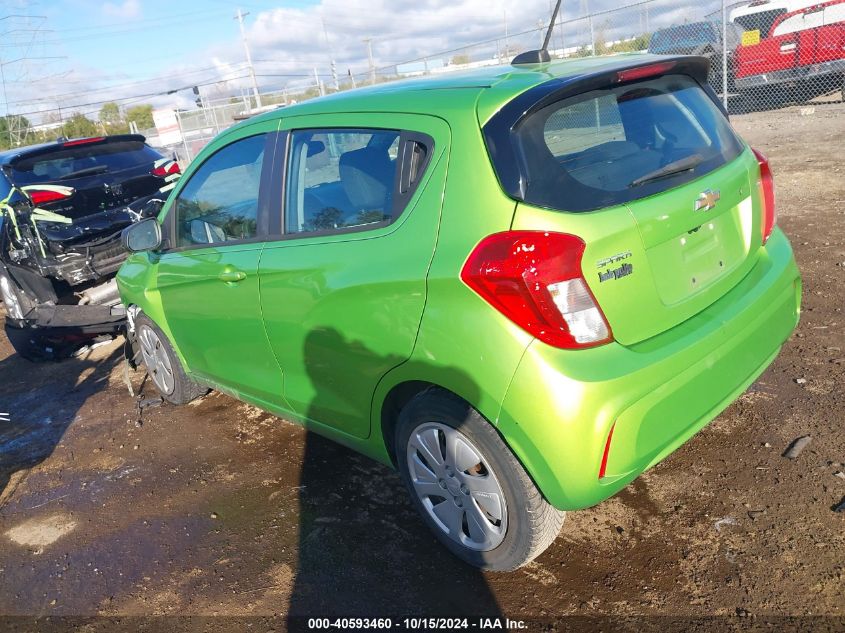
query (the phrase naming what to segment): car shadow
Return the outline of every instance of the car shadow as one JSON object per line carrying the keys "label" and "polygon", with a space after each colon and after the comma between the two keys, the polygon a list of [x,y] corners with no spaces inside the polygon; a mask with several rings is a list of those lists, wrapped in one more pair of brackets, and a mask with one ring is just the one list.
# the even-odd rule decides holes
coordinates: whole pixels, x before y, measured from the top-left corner
{"label": "car shadow", "polygon": [[13,353],[0,362],[0,376],[6,377],[0,386],[0,413],[4,414],[0,424],[0,512],[28,471],[51,455],[89,397],[106,386],[112,370],[122,357],[121,347],[116,347],[110,354],[93,358],[88,354],[54,363],[32,363]]}
{"label": "car shadow", "polygon": [[[398,618],[415,616],[442,617],[501,616],[499,606],[482,572],[458,560],[437,541],[416,511],[397,472],[309,430],[303,456],[299,486],[299,537],[298,562],[288,612],[289,630],[302,630],[308,617],[390,617],[397,623]],[[310,331],[303,348],[307,371],[317,394],[310,403],[307,418],[325,419],[337,399],[327,393],[337,384],[326,361],[328,350],[343,350],[360,359],[370,357],[374,365],[394,367],[403,359],[382,358],[358,342],[348,341],[334,329]]]}

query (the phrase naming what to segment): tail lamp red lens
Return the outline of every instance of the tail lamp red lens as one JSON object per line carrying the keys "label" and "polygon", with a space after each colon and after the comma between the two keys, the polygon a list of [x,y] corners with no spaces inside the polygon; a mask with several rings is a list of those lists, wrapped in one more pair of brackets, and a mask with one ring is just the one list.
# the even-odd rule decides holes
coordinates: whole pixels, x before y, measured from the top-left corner
{"label": "tail lamp red lens", "polygon": [[159,166],[153,168],[151,172],[154,176],[165,177],[169,175],[182,173],[181,172],[179,165],[174,161],[167,164]]}
{"label": "tail lamp red lens", "polygon": [[581,270],[581,260],[585,246],[580,238],[567,234],[537,231],[510,231],[491,235],[482,240],[469,256],[461,272],[461,279],[493,307],[521,328],[547,344],[564,349],[578,349],[596,346],[612,341],[611,330],[587,285]]}
{"label": "tail lamp red lens", "polygon": [[57,191],[33,189],[26,192],[28,194],[33,204],[37,206],[69,198],[71,194],[59,192]]}
{"label": "tail lamp red lens", "polygon": [[758,161],[760,172],[760,178],[758,182],[763,209],[761,221],[762,243],[765,244],[771,235],[777,220],[774,183],[770,166],[766,157],[756,149],[752,149]]}

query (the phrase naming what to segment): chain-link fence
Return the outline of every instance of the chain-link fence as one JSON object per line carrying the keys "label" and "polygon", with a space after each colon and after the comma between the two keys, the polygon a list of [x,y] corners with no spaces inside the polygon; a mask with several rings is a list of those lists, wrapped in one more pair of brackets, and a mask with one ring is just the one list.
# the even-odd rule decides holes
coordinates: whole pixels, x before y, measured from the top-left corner
{"label": "chain-link fence", "polygon": [[[549,53],[556,59],[639,52],[667,55],[695,54],[710,59],[710,84],[732,114],[779,108],[793,104],[842,102],[845,79],[845,0],[750,0],[733,4],[713,0],[674,2],[667,0],[643,0],[608,10],[590,11],[589,0],[580,0],[580,14],[567,9],[550,36]],[[204,102],[201,109],[176,113],[178,134],[159,144],[176,153],[182,161],[189,161],[216,134],[240,119],[266,109],[331,92],[403,78],[508,63],[517,53],[540,47],[548,22],[543,20],[520,30],[510,29],[506,12],[499,37],[387,65],[375,65],[349,72],[339,80],[334,66],[321,72],[313,69],[314,80],[297,83],[278,93],[261,93],[261,108],[253,97],[237,97],[221,102]]]}

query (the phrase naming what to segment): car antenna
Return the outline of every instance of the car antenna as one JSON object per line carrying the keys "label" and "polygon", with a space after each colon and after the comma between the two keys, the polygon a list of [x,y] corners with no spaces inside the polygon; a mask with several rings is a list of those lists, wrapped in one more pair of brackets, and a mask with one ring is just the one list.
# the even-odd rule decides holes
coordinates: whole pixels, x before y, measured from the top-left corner
{"label": "car antenna", "polygon": [[519,54],[512,60],[511,65],[546,63],[551,60],[548,50],[549,41],[557,18],[562,0],[557,0],[554,10],[551,16],[550,23],[544,39],[543,45],[540,49],[527,51]]}

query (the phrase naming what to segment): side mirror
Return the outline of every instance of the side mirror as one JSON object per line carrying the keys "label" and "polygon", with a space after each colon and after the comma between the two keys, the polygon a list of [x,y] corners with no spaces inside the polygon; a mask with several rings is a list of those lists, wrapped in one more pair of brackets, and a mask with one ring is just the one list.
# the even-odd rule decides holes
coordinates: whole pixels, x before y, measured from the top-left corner
{"label": "side mirror", "polygon": [[160,247],[162,239],[161,228],[156,218],[148,218],[129,226],[122,231],[121,240],[123,247],[130,252],[138,252],[154,250]]}

